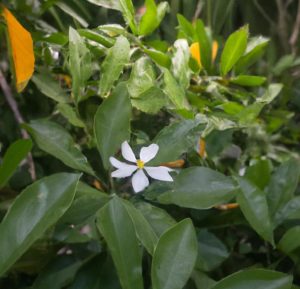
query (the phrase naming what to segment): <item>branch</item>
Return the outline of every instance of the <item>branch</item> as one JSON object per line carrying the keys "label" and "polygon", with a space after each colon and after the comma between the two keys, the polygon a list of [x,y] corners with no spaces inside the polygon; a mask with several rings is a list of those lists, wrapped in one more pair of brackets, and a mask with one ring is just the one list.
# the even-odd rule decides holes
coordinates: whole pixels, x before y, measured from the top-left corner
{"label": "branch", "polygon": [[298,2],[298,7],[297,14],[292,34],[289,40],[290,46],[291,44],[292,53],[295,55],[297,51],[297,41],[299,36],[300,28],[300,0]]}
{"label": "branch", "polygon": [[[0,86],[4,94],[4,96],[9,106],[10,107],[17,122],[20,126],[23,122],[24,124],[24,119],[18,108],[17,102],[15,100],[12,93],[11,89],[6,80],[1,70],[0,71]],[[29,168],[29,172],[33,181],[36,179],[36,175],[35,168],[32,155],[30,152],[27,157],[27,161]],[[22,129],[21,130],[21,134],[23,139],[30,139],[29,135],[26,130]]]}
{"label": "branch", "polygon": [[283,46],[285,52],[287,52],[289,51],[288,40],[288,33],[286,19],[286,8],[283,4],[282,0],[276,0],[277,7],[278,13],[278,32],[280,40]]}

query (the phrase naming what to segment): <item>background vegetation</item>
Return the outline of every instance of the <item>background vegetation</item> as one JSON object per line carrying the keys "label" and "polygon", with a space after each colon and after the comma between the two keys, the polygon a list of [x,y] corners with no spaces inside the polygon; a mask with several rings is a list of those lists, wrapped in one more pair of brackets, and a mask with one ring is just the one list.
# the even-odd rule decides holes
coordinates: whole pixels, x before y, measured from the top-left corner
{"label": "background vegetation", "polygon": [[[252,288],[293,289],[300,285],[299,258],[300,236],[299,159],[300,60],[299,55],[300,1],[292,0],[171,0],[156,7],[152,1],[146,1],[148,8],[145,13],[145,1],[133,1],[134,13],[130,9],[130,1],[125,1],[122,9],[107,9],[111,5],[118,5],[119,1],[83,0],[58,1],[16,0],[2,2],[32,35],[35,55],[35,72],[24,91],[18,94],[15,87],[15,74],[5,19],[1,17],[0,30],[0,161],[0,275],[0,288],[70,288],[137,289]],[[130,180],[112,180],[108,157],[116,155],[119,160],[121,143],[127,139],[135,151],[154,142],[161,146],[155,165],[163,164],[174,168],[174,183],[154,182],[142,193],[133,194]],[[195,42],[200,44],[201,65],[195,58],[197,50],[187,49]],[[7,93],[16,101],[19,117],[9,104]]]}

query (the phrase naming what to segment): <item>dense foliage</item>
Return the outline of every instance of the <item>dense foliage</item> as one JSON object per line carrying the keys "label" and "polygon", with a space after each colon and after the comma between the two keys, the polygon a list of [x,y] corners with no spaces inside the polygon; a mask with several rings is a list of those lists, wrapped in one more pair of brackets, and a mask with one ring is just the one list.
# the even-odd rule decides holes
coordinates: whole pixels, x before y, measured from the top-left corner
{"label": "dense foliage", "polygon": [[[100,0],[40,1],[2,1],[0,26],[0,146],[0,288],[67,289],[183,289],[299,289],[300,207],[299,183],[300,167],[299,142],[300,138],[299,115],[299,64],[300,2],[294,1],[179,0],[163,1]],[[17,48],[28,41],[28,35],[23,38],[10,13],[30,32],[33,39],[35,60],[34,75],[28,79],[19,71],[30,66],[30,50]]]}

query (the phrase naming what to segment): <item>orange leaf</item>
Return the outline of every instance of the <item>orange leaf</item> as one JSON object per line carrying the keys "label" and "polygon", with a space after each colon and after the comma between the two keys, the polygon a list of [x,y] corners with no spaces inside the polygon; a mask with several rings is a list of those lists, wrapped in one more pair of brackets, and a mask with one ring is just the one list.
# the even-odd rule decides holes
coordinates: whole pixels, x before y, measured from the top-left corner
{"label": "orange leaf", "polygon": [[[190,49],[191,56],[196,60],[200,67],[202,66],[201,61],[200,46],[198,42],[196,42],[191,44]],[[214,62],[217,55],[218,47],[218,43],[217,41],[213,41],[212,52],[212,61]]]}
{"label": "orange leaf", "polygon": [[34,71],[34,61],[35,61],[33,49],[33,43],[31,35],[18,21],[9,10],[4,7],[2,13],[2,14],[5,19],[7,26],[8,37],[13,61],[16,81],[16,87],[18,92],[21,92],[26,86]]}

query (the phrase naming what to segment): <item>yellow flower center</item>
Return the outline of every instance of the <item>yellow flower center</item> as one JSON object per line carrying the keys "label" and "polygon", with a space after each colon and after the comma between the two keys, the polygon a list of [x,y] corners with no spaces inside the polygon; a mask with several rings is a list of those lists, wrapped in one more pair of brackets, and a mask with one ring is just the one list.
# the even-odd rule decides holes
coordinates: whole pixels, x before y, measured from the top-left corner
{"label": "yellow flower center", "polygon": [[141,160],[137,160],[136,165],[137,163],[137,167],[140,169],[143,169],[144,167],[144,162]]}

